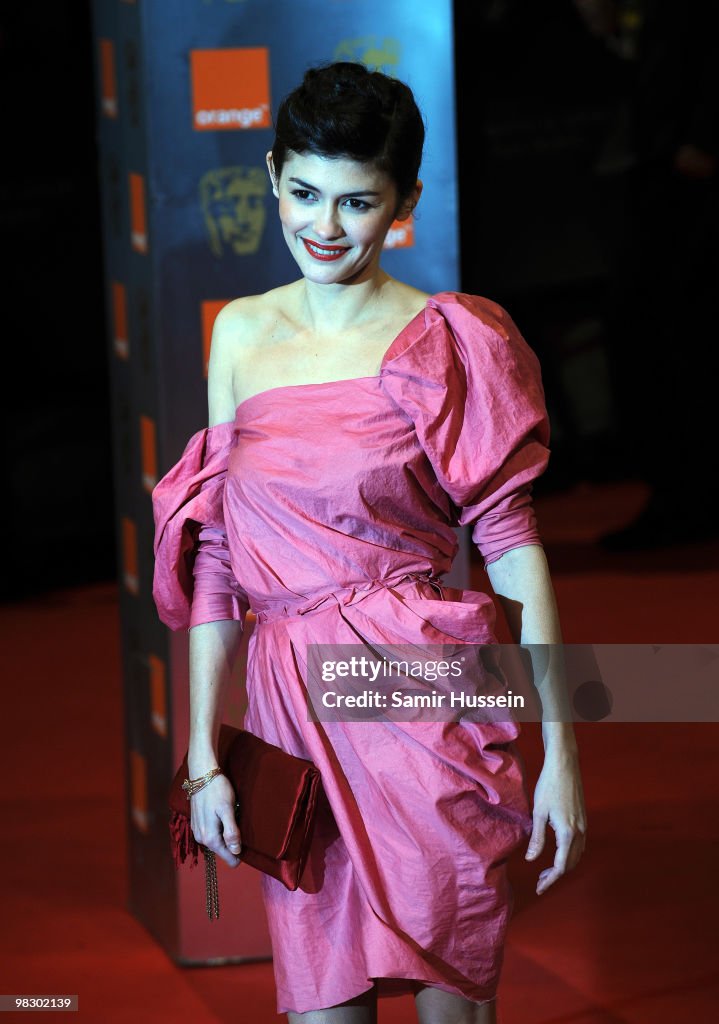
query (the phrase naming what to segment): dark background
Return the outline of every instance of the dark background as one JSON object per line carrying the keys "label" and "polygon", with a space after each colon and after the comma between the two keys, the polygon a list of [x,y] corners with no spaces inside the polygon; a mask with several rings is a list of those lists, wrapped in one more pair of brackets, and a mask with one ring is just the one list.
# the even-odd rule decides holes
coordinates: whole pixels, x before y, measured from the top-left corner
{"label": "dark background", "polygon": [[[635,110],[642,95],[656,95],[656,81],[642,85],[643,63],[623,58],[581,19],[572,0],[548,0],[541,4],[511,0],[455,0],[462,289],[487,296],[507,307],[541,360],[553,430],[552,460],[535,493],[570,487],[579,480],[613,480],[642,473],[630,421],[622,414],[620,334],[614,324],[627,302],[626,242],[633,232],[637,169],[627,168],[623,112]],[[55,587],[115,578],[109,384],[105,326],[90,5],[57,0],[39,5],[5,5],[0,20],[4,152],[0,210],[4,244],[5,376],[1,409],[8,491],[2,504],[6,553],[1,598],[14,599]],[[658,35],[666,41],[668,28],[686,66],[702,69],[713,54],[700,50],[707,29],[691,3],[681,5],[650,3],[664,11]],[[705,102],[709,88],[700,75],[681,104],[704,118],[695,133],[707,151],[716,146],[716,110]],[[682,78],[660,97],[656,124],[670,128],[666,152],[677,147],[676,114],[669,100],[685,87]],[[715,212],[716,176],[710,176],[693,190]],[[714,240],[706,242],[702,264],[716,270]],[[676,67],[678,53],[654,48],[649,56],[661,58]],[[687,380],[677,382],[679,404],[689,401]],[[656,169],[661,163],[654,153],[648,163]],[[684,10],[679,28],[673,19]]]}
{"label": "dark background", "polygon": [[2,597],[10,600],[56,587],[115,576],[109,374],[105,325],[91,28],[89,5],[66,0],[37,4],[5,4],[0,15],[0,61],[3,149],[0,215],[3,240],[3,313],[5,368],[1,417],[8,492],[2,504],[5,550]]}

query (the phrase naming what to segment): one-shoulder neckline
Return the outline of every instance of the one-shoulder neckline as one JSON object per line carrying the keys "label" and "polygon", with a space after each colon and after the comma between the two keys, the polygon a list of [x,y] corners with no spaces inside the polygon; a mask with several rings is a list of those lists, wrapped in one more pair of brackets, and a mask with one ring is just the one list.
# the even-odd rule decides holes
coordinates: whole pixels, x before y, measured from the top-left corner
{"label": "one-shoulder neckline", "polygon": [[420,318],[426,315],[431,303],[443,295],[454,295],[459,293],[449,292],[441,292],[428,296],[424,305],[404,326],[392,341],[383,355],[378,373],[366,376],[345,378],[322,382],[311,382],[287,385],[279,385],[259,391],[243,400],[236,406],[234,420],[208,428],[210,429],[236,423],[240,413],[248,404],[266,396],[280,392],[313,389],[352,384],[381,379],[386,364],[393,358],[392,354],[395,348]]}

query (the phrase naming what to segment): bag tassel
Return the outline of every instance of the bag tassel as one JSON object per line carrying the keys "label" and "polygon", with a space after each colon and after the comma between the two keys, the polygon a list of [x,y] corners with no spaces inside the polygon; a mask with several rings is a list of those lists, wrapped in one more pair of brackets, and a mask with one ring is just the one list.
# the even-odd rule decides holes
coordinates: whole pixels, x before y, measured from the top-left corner
{"label": "bag tassel", "polygon": [[190,819],[177,811],[173,811],[169,822],[173,860],[176,868],[185,863],[187,858],[191,857],[190,868],[197,866],[199,855],[199,847],[195,839],[190,826]]}
{"label": "bag tassel", "polygon": [[[173,810],[169,823],[173,861],[177,869],[190,857],[190,868],[198,865],[200,847],[193,835],[189,817]],[[202,847],[205,864],[205,882],[207,915],[210,920],[219,919],[219,898],[215,854],[206,847]]]}

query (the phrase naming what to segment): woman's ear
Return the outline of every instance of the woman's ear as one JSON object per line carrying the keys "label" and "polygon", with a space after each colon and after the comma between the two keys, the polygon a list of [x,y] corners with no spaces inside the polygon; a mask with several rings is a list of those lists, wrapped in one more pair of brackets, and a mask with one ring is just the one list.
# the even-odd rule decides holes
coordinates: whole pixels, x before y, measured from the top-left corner
{"label": "woman's ear", "polygon": [[277,176],[275,172],[274,164],[271,150],[266,155],[266,162],[271,182],[273,193],[275,197],[279,198],[279,185]]}
{"label": "woman's ear", "polygon": [[395,218],[396,220],[401,221],[408,219],[410,217],[418,203],[423,189],[423,185],[422,181],[418,179],[414,188],[408,197],[401,204]]}

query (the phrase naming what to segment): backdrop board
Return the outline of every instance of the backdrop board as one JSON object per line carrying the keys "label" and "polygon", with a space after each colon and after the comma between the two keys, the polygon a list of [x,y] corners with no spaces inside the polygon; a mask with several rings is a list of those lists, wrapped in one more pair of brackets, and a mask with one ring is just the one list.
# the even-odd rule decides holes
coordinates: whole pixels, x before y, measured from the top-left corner
{"label": "backdrop board", "polygon": [[[451,3],[447,0],[423,0],[420,18],[412,0],[306,0],[300,5],[267,0],[94,0],[95,53],[112,403],[117,541],[121,552],[121,620],[126,722],[129,907],[175,959],[184,963],[268,958],[270,949],[257,875],[247,867],[232,871],[217,860],[223,913],[217,922],[205,917],[203,869],[176,871],[169,856],[167,790],[188,739],[187,634],[170,632],[159,622],[152,598],[153,546],[152,488],[179,458],[189,437],[207,424],[206,373],[212,325],[220,307],[234,297],[261,292],[298,277],[279,226],[263,160],[272,143],[272,117],[282,96],[295,86],[310,64],[337,59],[360,61],[403,79],[414,89],[430,130],[422,172],[425,187],[417,220],[391,228],[384,265],[390,273],[431,293],[459,288]],[[255,620],[250,614],[225,718],[241,725],[246,642]],[[467,585],[468,543],[461,530],[459,554],[448,584]]]}

